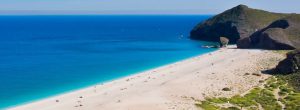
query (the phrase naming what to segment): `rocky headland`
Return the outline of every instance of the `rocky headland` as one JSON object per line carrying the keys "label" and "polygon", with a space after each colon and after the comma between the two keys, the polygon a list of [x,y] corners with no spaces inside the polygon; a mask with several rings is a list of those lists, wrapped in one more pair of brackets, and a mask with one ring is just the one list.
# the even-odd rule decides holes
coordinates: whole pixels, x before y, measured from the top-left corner
{"label": "rocky headland", "polygon": [[190,38],[196,40],[219,42],[219,38],[222,36],[229,38],[230,43],[237,44],[238,48],[256,48],[276,50],[285,50],[294,49],[300,47],[300,14],[287,14],[270,12],[262,10],[249,8],[248,6],[243,5],[239,5],[235,7],[213,17],[197,25],[193,29],[190,34]]}

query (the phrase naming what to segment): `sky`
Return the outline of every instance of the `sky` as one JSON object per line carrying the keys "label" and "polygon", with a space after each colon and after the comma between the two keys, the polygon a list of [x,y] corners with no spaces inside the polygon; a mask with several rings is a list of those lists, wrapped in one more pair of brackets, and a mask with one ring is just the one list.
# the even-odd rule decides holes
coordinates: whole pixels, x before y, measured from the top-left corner
{"label": "sky", "polygon": [[300,0],[0,0],[0,14],[217,14],[225,10],[233,7],[237,5],[242,4],[246,5],[252,8],[256,8],[265,10],[269,11],[287,13],[300,13]]}

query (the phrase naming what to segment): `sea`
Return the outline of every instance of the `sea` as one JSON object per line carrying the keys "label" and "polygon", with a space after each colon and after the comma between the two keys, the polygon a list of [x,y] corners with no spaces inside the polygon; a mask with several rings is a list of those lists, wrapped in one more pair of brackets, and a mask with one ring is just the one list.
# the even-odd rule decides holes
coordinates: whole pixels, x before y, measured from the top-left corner
{"label": "sea", "polygon": [[103,83],[151,69],[199,55],[214,51],[217,49],[202,48],[201,45],[213,44],[210,42],[194,41],[189,39],[189,33],[198,23],[211,17],[211,15],[19,15],[0,15],[0,109],[11,107],[36,101],[45,98],[91,86],[91,85]]}

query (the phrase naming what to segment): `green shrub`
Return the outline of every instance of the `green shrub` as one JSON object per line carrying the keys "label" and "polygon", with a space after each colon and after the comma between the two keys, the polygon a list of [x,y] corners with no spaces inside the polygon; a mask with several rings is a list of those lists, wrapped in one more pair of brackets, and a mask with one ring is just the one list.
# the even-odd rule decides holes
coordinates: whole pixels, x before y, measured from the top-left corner
{"label": "green shrub", "polygon": [[278,92],[279,97],[280,96],[284,96],[288,94],[285,92],[280,91],[281,92]]}
{"label": "green shrub", "polygon": [[282,78],[277,78],[277,83],[280,85],[284,85],[288,83]]}
{"label": "green shrub", "polygon": [[221,110],[241,110],[239,108],[235,107],[230,107],[226,108],[221,108]]}
{"label": "green shrub", "polygon": [[242,97],[238,95],[234,96],[228,101],[231,103],[240,107],[248,107],[254,105],[256,105],[256,102],[251,99],[244,97]]}
{"label": "green shrub", "polygon": [[261,92],[261,88],[256,88],[252,89],[249,93],[244,96],[245,97],[250,100],[255,100],[255,98],[259,97],[259,93]]}
{"label": "green shrub", "polygon": [[286,105],[285,109],[288,110],[300,110],[300,106],[294,103],[287,103],[284,105]]}
{"label": "green shrub", "polygon": [[271,91],[264,89],[260,92],[259,98],[258,96],[255,100],[255,101],[259,103],[261,104],[259,105],[261,105],[263,109],[268,110],[281,110],[281,106],[277,103],[277,99],[275,99],[275,97],[272,92],[273,91]]}
{"label": "green shrub", "polygon": [[252,106],[247,109],[249,110],[259,110],[257,106]]}
{"label": "green shrub", "polygon": [[281,86],[279,87],[280,91],[280,92],[291,93],[293,92],[293,89],[286,86]]}
{"label": "green shrub", "polygon": [[285,99],[287,103],[293,103],[297,105],[300,105],[300,93],[292,93],[294,94],[289,94],[288,96],[283,99]]}
{"label": "green shrub", "polygon": [[214,105],[208,101],[201,101],[201,104],[197,103],[195,105],[204,109],[205,110],[219,110],[219,107]]}
{"label": "green shrub", "polygon": [[300,72],[292,74],[291,74],[287,76],[287,80],[289,85],[295,89],[295,91],[300,92]]}
{"label": "green shrub", "polygon": [[272,83],[268,86],[271,87],[273,89],[275,89],[279,87],[279,84],[275,83]]}
{"label": "green shrub", "polygon": [[219,104],[226,103],[229,101],[227,98],[222,97],[220,98],[207,98],[206,100],[210,102]]}
{"label": "green shrub", "polygon": [[271,85],[269,84],[276,82],[276,78],[272,77],[270,78],[268,78],[266,82],[267,85]]}

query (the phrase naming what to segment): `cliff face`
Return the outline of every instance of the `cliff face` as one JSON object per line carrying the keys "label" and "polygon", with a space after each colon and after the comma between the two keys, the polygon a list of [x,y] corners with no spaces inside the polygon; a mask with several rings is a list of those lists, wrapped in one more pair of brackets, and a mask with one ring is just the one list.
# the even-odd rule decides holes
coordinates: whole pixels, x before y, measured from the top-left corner
{"label": "cliff face", "polygon": [[235,7],[215,16],[201,23],[194,27],[190,34],[191,38],[191,39],[209,41],[219,41],[219,37],[222,36],[229,38],[230,42],[232,43],[236,43],[240,38],[244,39],[244,38],[248,37],[258,30],[265,28],[267,26],[274,21],[284,17],[288,15],[283,14],[267,12],[268,11],[259,10],[250,8],[244,5],[240,5],[236,7]]}
{"label": "cliff face", "polygon": [[288,49],[292,49],[299,48],[300,46],[300,15],[292,14],[291,15],[275,21],[265,28],[262,29],[254,33],[249,37],[243,38],[239,40],[238,40],[237,44],[238,48],[255,48],[270,49],[277,50]]}

